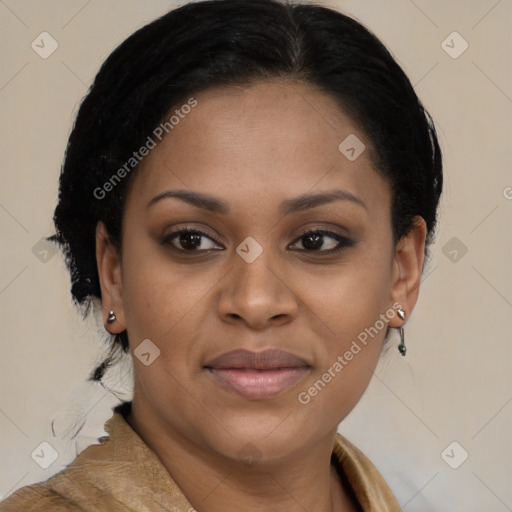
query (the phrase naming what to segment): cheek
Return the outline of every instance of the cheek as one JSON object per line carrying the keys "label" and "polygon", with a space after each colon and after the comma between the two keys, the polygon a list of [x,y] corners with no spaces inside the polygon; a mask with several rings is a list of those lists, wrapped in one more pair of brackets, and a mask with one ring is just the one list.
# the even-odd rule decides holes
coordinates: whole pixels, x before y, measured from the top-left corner
{"label": "cheek", "polygon": [[348,410],[355,405],[366,388],[380,356],[389,318],[394,314],[394,310],[390,310],[389,295],[391,287],[390,258],[376,257],[370,254],[363,255],[361,250],[361,256],[332,275],[330,279],[323,280],[322,287],[310,287],[308,303],[312,308],[319,335],[323,341],[323,348],[319,366],[307,383],[308,387],[302,389],[306,394],[304,400],[314,400],[319,404],[337,403],[340,407],[333,411],[334,415]]}
{"label": "cheek", "polygon": [[386,310],[372,294],[367,297],[359,297],[359,301],[349,301],[345,303],[340,298],[338,302],[338,315],[333,313],[334,321],[329,324],[329,329],[322,330],[331,334],[323,337],[323,349],[319,358],[320,363],[314,370],[311,376],[297,392],[297,402],[305,407],[314,419],[320,415],[327,424],[339,424],[358,402],[369,384],[380,356],[387,327],[386,318]]}
{"label": "cheek", "polygon": [[191,338],[202,324],[201,316],[209,294],[220,278],[216,273],[202,272],[195,268],[182,265],[171,265],[166,255],[157,249],[146,251],[142,258],[142,250],[135,247],[123,261],[123,301],[130,342],[133,348],[144,339],[149,338],[158,346],[163,357],[170,353],[174,354],[190,349],[192,342]]}
{"label": "cheek", "polygon": [[391,265],[390,259],[380,256],[374,257],[363,249],[359,251],[344,264],[321,276],[313,275],[304,284],[301,300],[317,315],[319,322],[324,323],[326,328],[330,328],[332,337],[346,340],[349,337],[356,337],[358,333],[368,327],[372,326],[388,306],[392,282],[390,269]]}

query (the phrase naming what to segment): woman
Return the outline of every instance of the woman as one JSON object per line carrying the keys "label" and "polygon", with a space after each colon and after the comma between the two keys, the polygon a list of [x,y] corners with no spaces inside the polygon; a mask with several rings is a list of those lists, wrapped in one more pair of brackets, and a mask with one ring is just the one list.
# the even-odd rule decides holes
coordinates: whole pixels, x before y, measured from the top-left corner
{"label": "woman", "polygon": [[105,329],[112,335],[112,355],[92,373],[97,381],[122,351],[131,351],[135,373],[133,400],[118,407],[105,427],[109,437],[83,451],[65,470],[44,482],[19,489],[2,504],[2,510],[108,511],[141,510],[225,511],[234,510],[397,511],[401,508],[380,474],[363,453],[337,432],[337,427],[358,402],[366,388],[393,327],[401,332],[400,353],[406,355],[403,327],[415,306],[425,257],[433,237],[442,182],[442,160],[435,129],[402,70],[379,41],[356,21],[326,8],[267,0],[216,0],[184,5],[138,31],[117,48],[103,65],[79,111],[66,153],[55,216],[56,240],[64,250],[71,275],[73,300],[87,309],[93,299],[101,299]]}

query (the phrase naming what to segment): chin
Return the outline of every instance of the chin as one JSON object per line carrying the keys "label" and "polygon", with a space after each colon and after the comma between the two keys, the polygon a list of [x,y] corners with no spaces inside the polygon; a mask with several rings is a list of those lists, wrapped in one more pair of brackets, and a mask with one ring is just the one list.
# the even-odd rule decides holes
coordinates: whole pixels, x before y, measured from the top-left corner
{"label": "chin", "polygon": [[272,464],[283,460],[306,447],[309,443],[313,442],[311,438],[320,437],[324,433],[312,431],[311,426],[302,422],[297,417],[290,421],[294,416],[294,412],[286,411],[270,414],[239,414],[235,411],[229,418],[225,415],[219,416],[219,427],[215,433],[209,432],[207,442],[212,450],[234,461],[241,462],[249,466],[258,462]]}

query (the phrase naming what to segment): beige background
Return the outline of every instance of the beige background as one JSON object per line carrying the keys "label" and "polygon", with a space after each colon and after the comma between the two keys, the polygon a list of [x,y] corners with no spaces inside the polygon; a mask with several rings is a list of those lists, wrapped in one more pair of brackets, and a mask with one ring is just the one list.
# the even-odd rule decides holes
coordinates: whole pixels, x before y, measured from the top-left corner
{"label": "beige background", "polygon": [[[395,493],[404,511],[512,511],[512,270],[512,187],[511,158],[512,68],[511,50],[512,2],[508,0],[364,0],[333,0],[325,3],[359,19],[382,39],[404,68],[436,122],[445,158],[445,192],[441,207],[440,228],[430,264],[426,270],[419,302],[405,330],[409,352],[404,360],[394,348],[383,359],[365,396],[339,429],[374,461]],[[98,387],[82,384],[98,356],[100,343],[92,321],[85,325],[70,305],[69,282],[60,255],[45,254],[37,241],[53,233],[51,219],[56,199],[57,181],[66,141],[76,109],[104,58],[131,32],[177,4],[168,0],[91,0],[0,0],[0,36],[3,50],[0,71],[0,147],[1,151],[0,226],[0,316],[1,362],[0,387],[0,498],[17,488],[46,478],[60,469],[99,434],[116,398]],[[89,411],[87,424],[75,444],[52,436],[49,419],[64,409],[77,415]],[[39,468],[30,455],[45,440],[58,451],[58,459],[46,470]],[[42,31],[50,33],[60,46],[48,59],[42,59],[30,46]],[[467,50],[455,60],[440,45],[455,30],[470,44]],[[462,448],[470,454],[466,462],[453,470],[440,455],[453,440],[460,444],[444,458],[452,463],[460,461]],[[461,40],[447,39],[453,51],[460,49]],[[61,431],[67,424],[66,417],[60,414]],[[460,243],[468,248],[463,256]]]}

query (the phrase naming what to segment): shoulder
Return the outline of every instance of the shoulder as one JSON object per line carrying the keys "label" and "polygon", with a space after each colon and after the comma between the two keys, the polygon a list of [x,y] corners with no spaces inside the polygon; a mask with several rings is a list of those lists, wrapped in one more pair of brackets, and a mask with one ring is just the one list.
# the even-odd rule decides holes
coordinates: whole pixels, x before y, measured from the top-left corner
{"label": "shoulder", "polygon": [[[95,501],[103,501],[108,498],[108,485],[114,472],[114,443],[105,442],[89,446],[65,468],[45,481],[23,487],[17,490],[0,503],[0,512],[37,512],[41,511],[62,512],[74,511],[81,512],[98,511]],[[114,418],[106,423],[112,426],[116,424],[116,419]]]}
{"label": "shoulder", "polygon": [[395,496],[378,470],[367,456],[359,449],[344,437],[338,433],[335,440],[334,453],[338,461],[341,465],[343,472],[364,510],[372,511],[376,510],[384,512],[396,512],[401,510]]}
{"label": "shoulder", "polygon": [[0,512],[45,512],[50,510],[53,512],[85,512],[85,510],[75,502],[68,497],[62,496],[57,492],[49,488],[43,483],[39,483],[20,488],[0,503]]}
{"label": "shoulder", "polygon": [[118,511],[125,510],[119,504],[112,491],[113,484],[115,480],[115,470],[114,459],[111,447],[107,442],[105,446],[97,445],[92,445],[87,448],[72,462],[64,469],[45,481],[20,488],[0,503],[0,512],[95,512],[99,511],[98,504],[106,506],[101,510]]}

